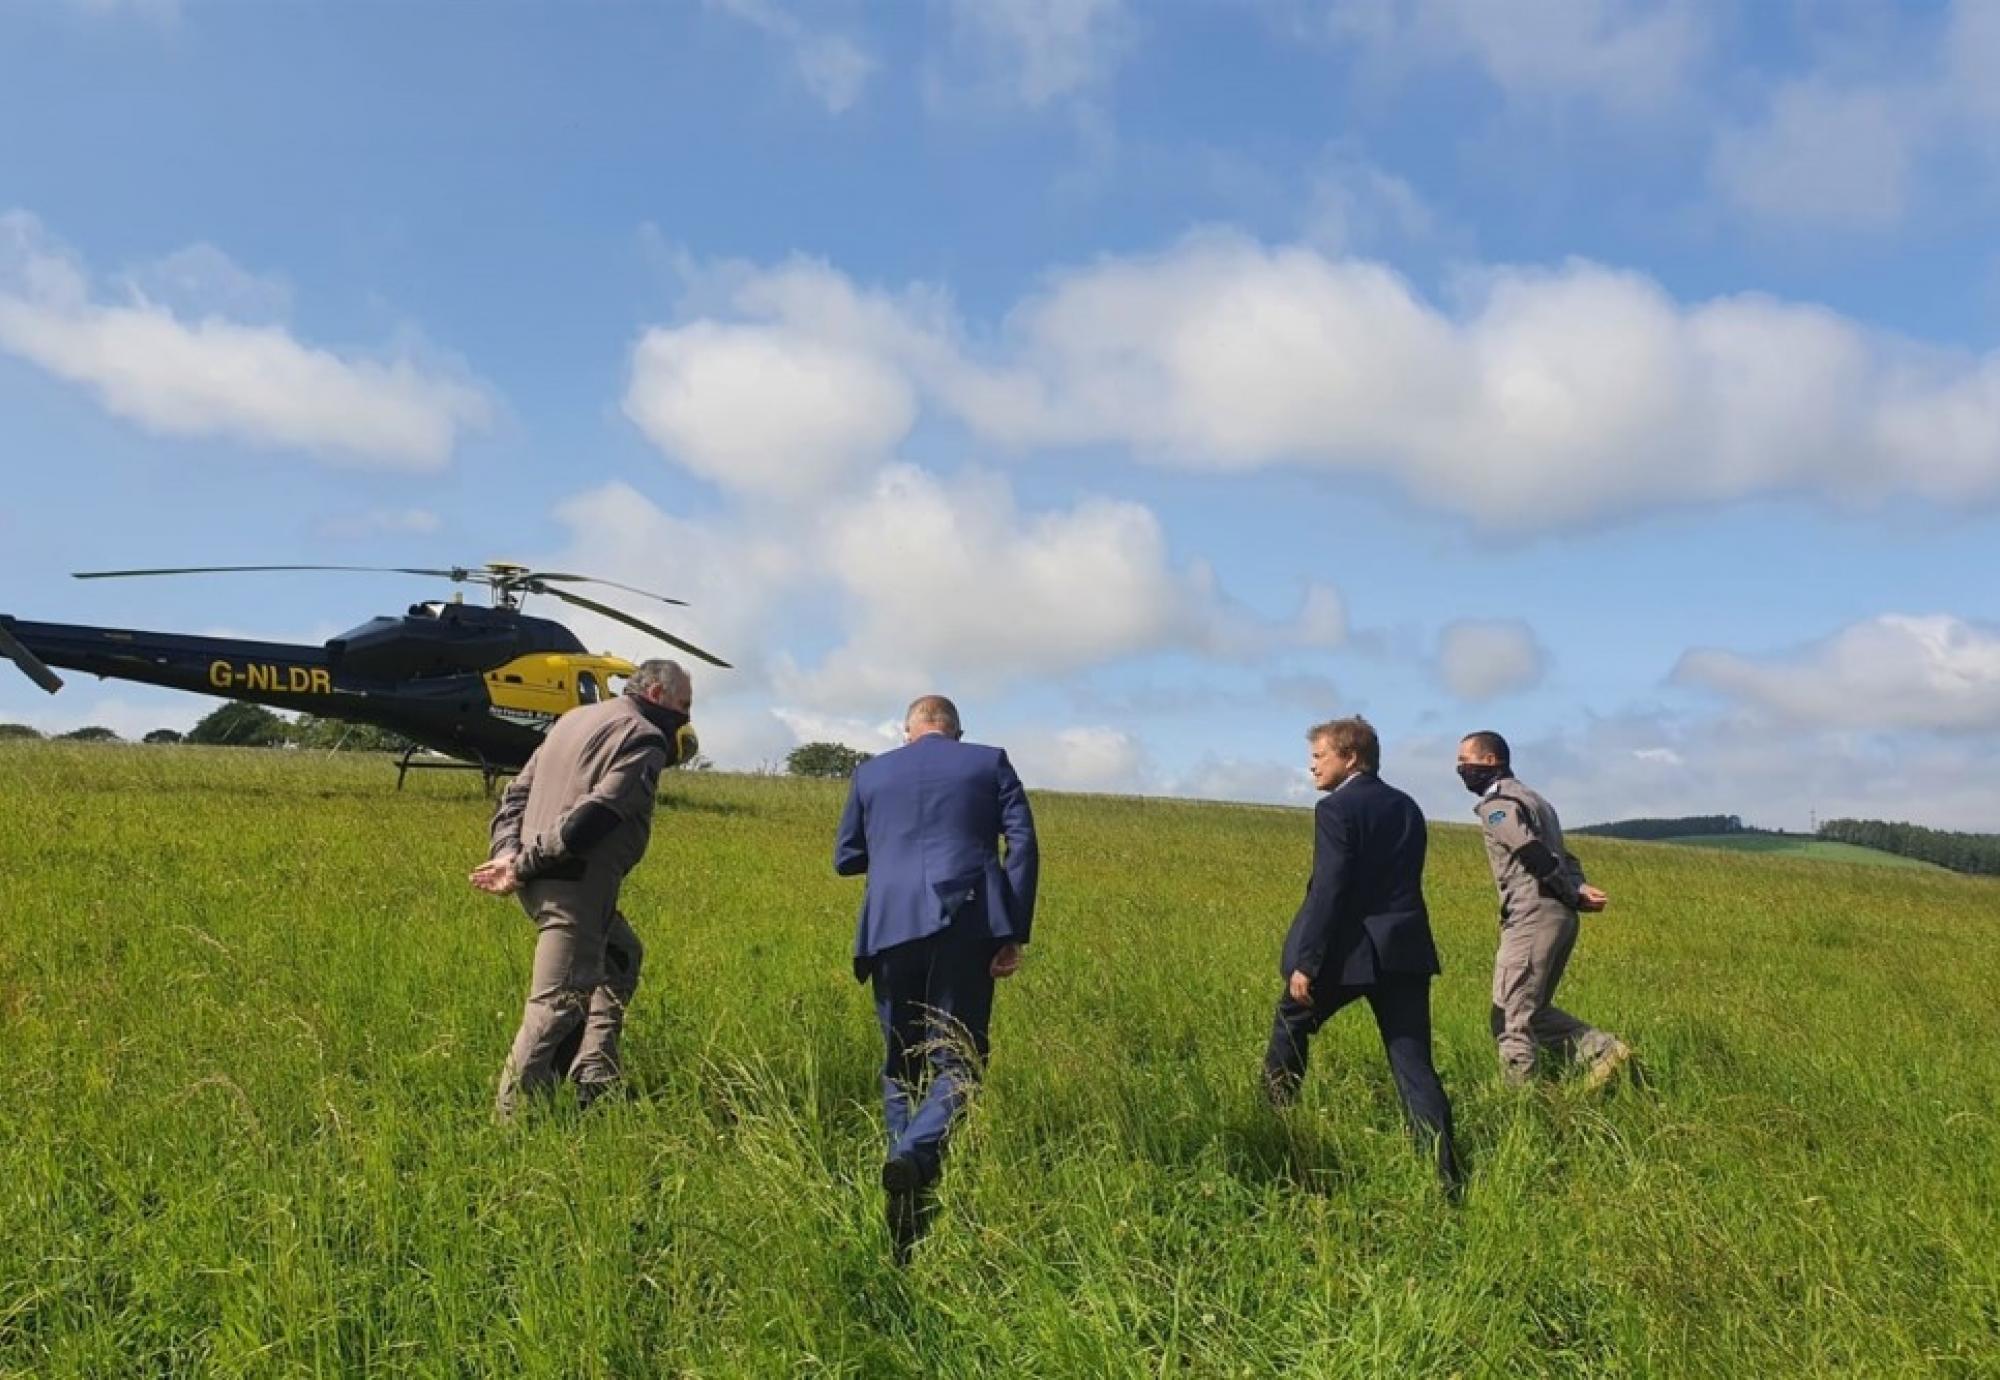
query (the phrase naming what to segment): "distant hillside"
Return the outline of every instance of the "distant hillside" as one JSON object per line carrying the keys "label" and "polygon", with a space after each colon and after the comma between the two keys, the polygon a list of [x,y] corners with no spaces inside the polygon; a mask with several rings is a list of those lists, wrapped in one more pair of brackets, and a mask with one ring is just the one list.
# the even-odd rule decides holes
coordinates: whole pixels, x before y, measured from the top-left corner
{"label": "distant hillside", "polygon": [[1573,834],[1643,841],[1656,841],[1739,834],[1746,831],[1739,815],[1705,815],[1667,818],[1642,817],[1588,825],[1568,830]]}
{"label": "distant hillside", "polygon": [[1977,875],[2000,875],[2000,835],[1942,831],[1910,824],[1868,820],[1836,819],[1820,824],[1818,833],[1824,839],[1872,848],[1931,863],[1953,871]]}
{"label": "distant hillside", "polygon": [[1705,847],[1765,855],[1898,868],[1943,871],[1937,865],[1884,851],[1810,836],[1759,831],[1746,831],[1732,834],[1684,836],[1657,841],[1676,845]]}

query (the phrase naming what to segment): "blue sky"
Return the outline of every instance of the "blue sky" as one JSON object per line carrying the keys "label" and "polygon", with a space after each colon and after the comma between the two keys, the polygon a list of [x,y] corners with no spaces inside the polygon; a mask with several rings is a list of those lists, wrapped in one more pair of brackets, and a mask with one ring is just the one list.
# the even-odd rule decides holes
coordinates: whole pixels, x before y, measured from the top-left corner
{"label": "blue sky", "polygon": [[[2000,6],[1949,4],[1408,0],[962,0],[353,6],[157,0],[0,2],[0,553],[0,608],[23,617],[312,639],[437,591],[390,578],[75,584],[71,568],[210,562],[555,562],[689,597],[684,630],[742,665],[699,681],[704,744],[726,766],[772,762],[805,737],[876,746],[908,697],[941,688],[1041,786],[1304,800],[1303,727],[1357,709],[1383,730],[1386,773],[1442,814],[1464,811],[1448,760],[1459,732],[1497,726],[1570,818],[1729,811],[1775,826],[1846,813],[1999,829],[2000,250]],[[55,699],[2,679],[0,720],[185,727],[210,701],[80,680]],[[631,655],[646,649],[613,625],[578,623],[588,640]]]}

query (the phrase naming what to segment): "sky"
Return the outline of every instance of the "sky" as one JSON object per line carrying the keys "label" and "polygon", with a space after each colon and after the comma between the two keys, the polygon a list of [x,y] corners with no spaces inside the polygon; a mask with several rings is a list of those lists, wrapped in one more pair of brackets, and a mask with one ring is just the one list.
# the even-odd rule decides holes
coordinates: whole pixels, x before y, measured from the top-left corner
{"label": "sky", "polygon": [[[1360,712],[1382,733],[1385,775],[1444,819],[1470,814],[1451,767],[1460,734],[1494,728],[1568,821],[1721,812],[1780,829],[1845,815],[2000,831],[2000,4],[1777,0],[941,0],[728,0],[351,4],[226,0],[0,0],[0,610],[29,619],[311,641],[445,590],[408,577],[304,575],[75,583],[70,570],[216,563],[475,564],[496,558],[588,572],[689,600],[669,626],[737,665],[697,674],[696,725],[719,766],[768,767],[803,740],[883,750],[915,694],[952,694],[974,739],[1006,745],[1031,787],[1304,803],[1307,726]],[[192,724],[214,701],[79,677],[57,697],[0,676],[0,720],[139,733]],[[564,615],[592,647],[638,657],[658,650],[613,622]]]}

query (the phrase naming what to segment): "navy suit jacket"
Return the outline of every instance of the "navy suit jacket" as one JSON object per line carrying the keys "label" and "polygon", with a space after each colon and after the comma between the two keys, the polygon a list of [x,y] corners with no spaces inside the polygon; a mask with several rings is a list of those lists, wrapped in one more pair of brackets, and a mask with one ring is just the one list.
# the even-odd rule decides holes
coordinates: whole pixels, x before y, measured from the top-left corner
{"label": "navy suit jacket", "polygon": [[1412,798],[1365,772],[1323,796],[1316,805],[1313,871],[1306,896],[1287,935],[1281,959],[1281,975],[1303,970],[1312,980],[1342,986],[1371,986],[1385,973],[1436,975],[1441,970],[1421,889],[1427,842],[1425,818]]}
{"label": "navy suit jacket", "polygon": [[[856,771],[835,842],[834,865],[839,875],[868,875],[853,950],[856,976],[865,979],[880,951],[938,933],[965,911],[997,942],[1029,942],[1039,873],[1034,823],[1024,788],[1003,750],[929,734],[862,764]],[[1008,843],[1004,864],[997,845],[1003,835]]]}

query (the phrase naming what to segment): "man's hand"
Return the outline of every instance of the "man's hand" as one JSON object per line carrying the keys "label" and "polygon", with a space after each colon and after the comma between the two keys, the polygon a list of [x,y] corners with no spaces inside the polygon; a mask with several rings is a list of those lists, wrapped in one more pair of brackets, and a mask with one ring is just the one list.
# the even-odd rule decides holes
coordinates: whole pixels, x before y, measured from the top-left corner
{"label": "man's hand", "polygon": [[1288,994],[1293,1002],[1302,1005],[1311,1005],[1311,977],[1303,971],[1294,971],[1289,979]]}
{"label": "man's hand", "polygon": [[1022,947],[1016,943],[1009,942],[1002,945],[994,955],[989,966],[990,975],[996,979],[1010,977],[1020,969],[1023,959]]}
{"label": "man's hand", "polygon": [[1584,912],[1602,912],[1608,904],[1609,896],[1601,889],[1591,884],[1584,884],[1577,889],[1579,899],[1577,909]]}
{"label": "man's hand", "polygon": [[521,884],[514,867],[515,855],[509,854],[482,864],[473,870],[469,877],[470,884],[477,889],[494,895],[505,896],[515,892]]}

